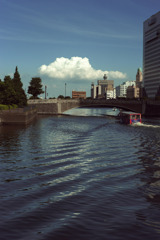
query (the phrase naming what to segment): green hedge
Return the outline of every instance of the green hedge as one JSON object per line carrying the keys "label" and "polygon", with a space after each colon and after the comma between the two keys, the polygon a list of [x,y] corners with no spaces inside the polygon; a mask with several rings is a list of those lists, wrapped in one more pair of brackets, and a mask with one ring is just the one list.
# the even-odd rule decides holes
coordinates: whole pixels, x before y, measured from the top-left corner
{"label": "green hedge", "polygon": [[14,109],[18,107],[16,104],[10,105],[8,105],[0,104],[0,110],[5,110]]}

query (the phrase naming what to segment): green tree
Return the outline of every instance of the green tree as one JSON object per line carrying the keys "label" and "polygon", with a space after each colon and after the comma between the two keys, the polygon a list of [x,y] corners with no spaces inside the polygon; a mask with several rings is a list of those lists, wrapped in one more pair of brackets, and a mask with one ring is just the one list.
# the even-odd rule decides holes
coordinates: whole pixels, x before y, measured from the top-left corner
{"label": "green tree", "polygon": [[13,80],[14,87],[17,89],[21,89],[23,85],[21,81],[20,74],[19,74],[17,66],[16,67]]}
{"label": "green tree", "polygon": [[59,95],[58,98],[63,99],[64,99],[64,96],[63,95]]}
{"label": "green tree", "polygon": [[4,86],[4,81],[3,83],[0,79],[0,104],[3,104],[4,98],[4,91],[5,87]]}
{"label": "green tree", "polygon": [[32,78],[32,80],[30,82],[30,86],[28,88],[28,93],[32,95],[34,99],[38,98],[38,95],[45,93],[44,92],[42,89],[42,83],[41,78],[37,77],[36,78]]}
{"label": "green tree", "polygon": [[5,76],[4,79],[4,83],[7,85],[9,85],[13,87],[13,82],[10,76],[8,75],[9,76]]}
{"label": "green tree", "polygon": [[21,81],[20,75],[18,71],[18,68],[16,67],[13,79],[12,78],[13,88],[15,92],[15,95],[14,102],[12,102],[20,107],[23,107],[27,105],[27,98],[25,93],[22,87],[23,85]]}
{"label": "green tree", "polygon": [[22,87],[23,85],[21,81],[20,75],[18,71],[18,70],[17,66],[12,80],[10,76],[5,76],[3,83],[0,79],[0,103],[3,104],[7,105],[11,105],[15,104],[20,107],[23,107],[27,105],[27,98],[25,93]]}
{"label": "green tree", "polygon": [[13,82],[10,76],[5,76],[3,85],[4,89],[3,92],[4,90],[3,95],[3,104],[10,105],[15,104],[16,100],[16,91],[15,93]]}

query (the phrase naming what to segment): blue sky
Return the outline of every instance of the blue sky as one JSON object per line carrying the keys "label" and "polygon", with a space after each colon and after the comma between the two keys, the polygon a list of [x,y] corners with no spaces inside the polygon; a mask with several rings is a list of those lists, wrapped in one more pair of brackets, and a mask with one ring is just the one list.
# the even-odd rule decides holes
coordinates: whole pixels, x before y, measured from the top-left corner
{"label": "blue sky", "polygon": [[103,78],[103,74],[106,73],[109,79],[114,80],[115,86],[127,80],[135,80],[137,69],[143,65],[143,22],[152,15],[160,11],[160,0],[26,0],[0,0],[0,79],[3,80],[5,75],[13,75],[17,65],[22,80],[24,89],[27,90],[32,77],[41,77],[43,85],[47,86],[48,97],[56,97],[61,94],[65,95],[65,82],[66,84],[66,95],[71,96],[71,90],[85,90],[90,97],[91,83]]}

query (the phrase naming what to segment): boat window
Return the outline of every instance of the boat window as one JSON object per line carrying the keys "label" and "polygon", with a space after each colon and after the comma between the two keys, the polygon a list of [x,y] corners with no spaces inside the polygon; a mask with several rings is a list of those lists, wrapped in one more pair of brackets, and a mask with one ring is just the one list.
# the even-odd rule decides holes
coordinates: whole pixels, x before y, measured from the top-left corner
{"label": "boat window", "polygon": [[136,119],[134,120],[139,119],[140,119],[140,115],[131,115],[131,119]]}

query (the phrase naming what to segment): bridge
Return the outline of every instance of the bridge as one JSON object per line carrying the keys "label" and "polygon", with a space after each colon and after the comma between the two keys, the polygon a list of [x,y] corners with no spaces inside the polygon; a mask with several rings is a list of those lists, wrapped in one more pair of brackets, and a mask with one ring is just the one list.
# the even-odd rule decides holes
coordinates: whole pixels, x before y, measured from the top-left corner
{"label": "bridge", "polygon": [[131,111],[135,112],[139,112],[142,113],[143,111],[143,105],[141,101],[135,100],[129,100],[131,101],[123,100],[119,100],[113,99],[109,100],[103,99],[80,99],[76,100],[72,99],[37,99],[33,100],[29,100],[27,104],[36,106],[38,114],[61,114],[66,111],[72,108],[81,107],[115,107]]}
{"label": "bridge", "polygon": [[72,108],[81,107],[116,107],[122,109],[141,113],[146,116],[156,116],[160,117],[160,101],[148,100],[147,101],[131,100],[123,99],[125,100],[113,99],[108,99],[110,100],[102,99],[81,99],[77,100],[71,99],[38,99],[34,100],[28,100],[28,105],[36,106],[38,114],[55,114],[53,115],[61,114],[66,111]]}
{"label": "bridge", "polygon": [[115,107],[117,108],[126,110],[136,112],[142,112],[142,102],[140,101],[134,100],[130,100],[130,101],[123,99],[125,100],[113,99],[91,99],[83,100],[83,98],[80,102],[80,107],[87,107],[85,106],[92,107]]}

